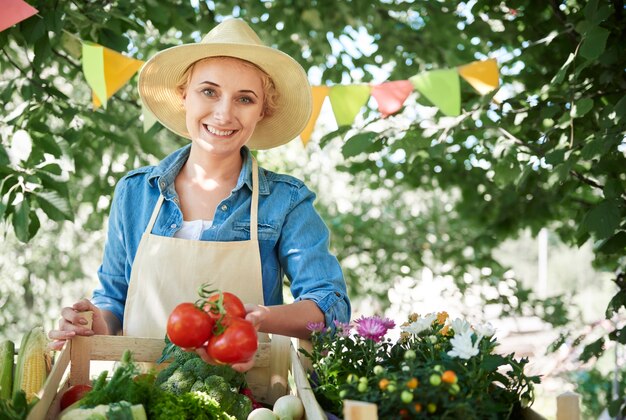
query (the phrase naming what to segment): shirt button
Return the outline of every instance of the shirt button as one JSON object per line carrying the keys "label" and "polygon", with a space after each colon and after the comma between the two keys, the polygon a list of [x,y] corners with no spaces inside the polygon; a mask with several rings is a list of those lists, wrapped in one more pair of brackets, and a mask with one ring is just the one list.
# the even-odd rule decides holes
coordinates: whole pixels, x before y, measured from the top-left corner
{"label": "shirt button", "polygon": [[165,183],[166,182],[162,181],[161,180],[160,185],[162,189],[165,188]]}
{"label": "shirt button", "polygon": [[171,227],[173,229],[175,229],[177,226],[177,224],[172,224]]}
{"label": "shirt button", "polygon": [[222,211],[226,211],[228,208],[228,206],[226,205],[222,205],[221,208]]}

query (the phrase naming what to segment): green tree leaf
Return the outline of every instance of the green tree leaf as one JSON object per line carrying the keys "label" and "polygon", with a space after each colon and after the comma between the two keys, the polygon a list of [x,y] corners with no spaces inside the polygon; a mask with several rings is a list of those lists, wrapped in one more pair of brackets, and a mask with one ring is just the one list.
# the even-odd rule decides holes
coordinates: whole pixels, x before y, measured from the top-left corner
{"label": "green tree leaf", "polygon": [[342,148],[342,153],[345,158],[353,157],[365,152],[370,152],[381,149],[380,141],[377,145],[375,141],[379,135],[377,133],[365,131],[367,132],[362,132],[355,135],[346,140]]}
{"label": "green tree leaf", "polygon": [[34,192],[33,194],[38,204],[51,219],[56,221],[73,220],[73,216],[71,212],[71,208],[68,200],[60,195],[55,191],[49,190],[51,191],[46,191]]}
{"label": "green tree leaf", "polygon": [[619,202],[615,200],[604,200],[587,212],[582,222],[583,227],[589,232],[593,234],[599,239],[603,239],[612,235],[619,226],[621,219],[621,214],[619,204]]}
{"label": "green tree leaf", "polygon": [[581,45],[579,53],[580,55],[588,60],[595,60],[605,51],[606,43],[610,33],[607,29],[598,26],[594,26],[585,34],[584,39]]}
{"label": "green tree leaf", "polygon": [[14,230],[18,239],[23,242],[27,242],[30,238],[29,226],[30,216],[30,206],[28,201],[25,196],[24,199],[17,204],[13,213],[12,223],[13,223]]}

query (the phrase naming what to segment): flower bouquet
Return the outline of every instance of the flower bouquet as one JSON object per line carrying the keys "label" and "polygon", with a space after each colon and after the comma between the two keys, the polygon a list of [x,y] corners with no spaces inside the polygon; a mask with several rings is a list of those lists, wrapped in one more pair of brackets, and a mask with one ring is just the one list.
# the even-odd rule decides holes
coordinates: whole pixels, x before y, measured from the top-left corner
{"label": "flower bouquet", "polygon": [[522,407],[530,405],[534,398],[534,384],[539,382],[539,377],[526,375],[523,370],[529,359],[515,360],[513,354],[501,355],[493,352],[497,345],[494,335],[495,331],[490,324],[471,325],[463,319],[450,320],[446,312],[421,316],[414,314],[400,327],[401,333],[399,339],[394,341],[385,336],[396,324],[390,319],[378,317],[363,317],[350,324],[337,323],[333,328],[325,328],[323,324],[310,324],[312,347],[311,351],[299,350],[311,360],[312,368],[309,377],[317,399],[322,408],[332,414],[341,414],[343,400],[358,400],[377,404],[379,418],[390,419],[416,418],[493,419],[519,418]]}

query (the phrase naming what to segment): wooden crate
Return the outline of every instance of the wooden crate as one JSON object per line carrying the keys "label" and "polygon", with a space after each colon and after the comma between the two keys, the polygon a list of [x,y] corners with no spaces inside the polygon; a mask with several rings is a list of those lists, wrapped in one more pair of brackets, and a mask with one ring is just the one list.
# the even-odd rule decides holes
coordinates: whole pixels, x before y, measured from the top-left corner
{"label": "wooden crate", "polygon": [[[159,339],[127,337],[121,336],[95,336],[90,337],[77,337],[67,342],[57,358],[40,394],[40,400],[29,413],[27,420],[57,419],[60,411],[60,397],[70,386],[78,384],[91,384],[90,370],[92,361],[119,361],[126,350],[131,350],[135,362],[155,362],[161,355],[165,342]],[[291,393],[299,396],[304,403],[307,420],[325,420],[326,417],[316,401],[307,379],[305,370],[302,365],[296,348],[299,344],[288,337],[273,335],[270,342],[260,343],[255,360],[255,368],[246,379],[255,396],[262,395],[259,399],[272,402],[280,396]],[[288,372],[294,377],[295,388],[289,387]],[[259,381],[261,377],[266,378],[264,382]]]}
{"label": "wooden crate", "polygon": [[[60,397],[66,389],[75,384],[89,384],[91,380],[90,373],[91,361],[119,361],[125,350],[130,349],[136,362],[154,362],[160,357],[164,346],[164,341],[158,339],[115,336],[94,336],[92,337],[76,337],[67,343],[59,355],[40,395],[40,400],[29,414],[27,420],[53,420],[57,418],[60,410]],[[310,351],[310,343],[282,336],[274,335],[269,343],[259,343],[259,350],[255,358],[256,368],[270,370],[270,381],[264,384],[256,383],[257,392],[265,392],[266,399],[274,399],[291,392],[300,398],[305,407],[305,420],[326,420],[327,416],[317,402],[306,373],[310,368],[309,361],[298,353],[297,348],[304,347]],[[343,416],[344,420],[378,420],[377,406],[371,403],[345,400]],[[557,420],[580,420],[580,397],[573,393],[565,393],[557,398]],[[523,417],[527,420],[546,420],[542,416],[532,410],[528,409]],[[288,345],[279,346],[287,351],[277,351],[278,343],[289,341]],[[292,375],[294,386],[290,385],[286,371]],[[249,384],[256,379],[248,378]]]}

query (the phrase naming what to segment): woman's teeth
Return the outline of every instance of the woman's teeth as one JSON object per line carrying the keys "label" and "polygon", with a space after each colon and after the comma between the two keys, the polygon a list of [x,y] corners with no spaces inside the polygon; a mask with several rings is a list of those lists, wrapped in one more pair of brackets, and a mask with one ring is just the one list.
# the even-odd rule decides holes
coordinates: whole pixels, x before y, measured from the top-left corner
{"label": "woman's teeth", "polygon": [[232,134],[235,130],[230,130],[224,131],[215,129],[207,125],[205,125],[206,130],[212,134],[220,136],[228,136]]}

